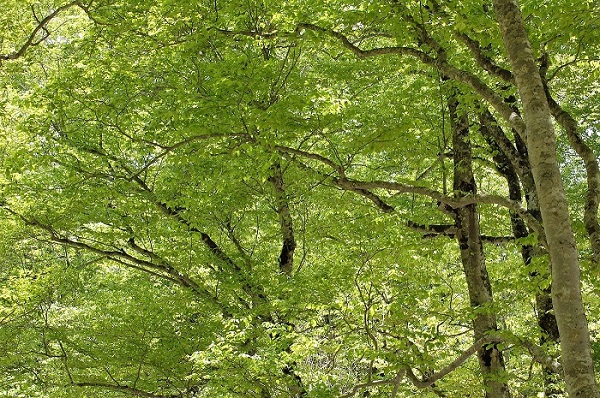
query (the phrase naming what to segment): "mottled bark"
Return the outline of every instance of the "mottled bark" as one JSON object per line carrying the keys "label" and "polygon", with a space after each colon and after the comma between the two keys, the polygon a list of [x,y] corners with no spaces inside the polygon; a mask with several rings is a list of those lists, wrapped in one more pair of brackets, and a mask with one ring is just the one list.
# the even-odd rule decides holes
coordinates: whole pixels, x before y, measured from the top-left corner
{"label": "mottled bark", "polygon": [[[497,330],[496,315],[487,308],[492,302],[492,290],[485,262],[479,222],[479,216],[476,203],[455,209],[456,236],[459,244],[462,263],[467,283],[471,307],[478,310],[473,322],[475,340],[483,339],[489,333]],[[469,130],[469,122],[466,116],[458,114],[457,110],[458,102],[456,96],[451,95],[448,101],[453,140],[454,166],[454,187],[455,195],[460,196],[476,193],[476,185],[472,168],[472,157]],[[505,371],[504,361],[502,353],[494,343],[480,347],[477,354],[485,388],[487,398],[511,397],[507,383],[500,381]]]}
{"label": "mottled bark", "polygon": [[[506,179],[509,192],[510,200],[522,201],[521,185],[526,186],[530,183],[529,188],[524,190],[530,194],[527,201],[529,210],[540,218],[533,178],[530,173],[527,159],[521,159],[517,162],[511,161],[504,151],[496,141],[498,135],[507,138],[497,125],[490,123],[490,115],[485,113],[480,116],[480,124],[481,132],[494,154],[493,159],[501,175]],[[550,287],[545,287],[538,290],[535,295],[537,324],[542,333],[540,339],[540,345],[544,345],[549,342],[559,345],[559,332],[553,310]],[[554,382],[557,376],[553,369],[545,368],[544,373],[545,396],[549,398],[560,397],[564,393]],[[529,235],[529,231],[521,216],[510,210],[511,224],[515,239],[523,238]],[[535,256],[540,254],[540,249],[530,245],[522,245],[521,253],[525,267],[529,265]],[[513,164],[527,164],[526,168],[521,170],[525,178],[521,184],[519,176]],[[529,277],[540,278],[539,272],[532,272]],[[499,129],[493,135],[489,132]],[[524,174],[522,170],[528,170]],[[515,156],[521,158],[520,154]]]}
{"label": "mottled bark", "polygon": [[556,157],[556,140],[551,118],[551,114],[538,68],[534,59],[519,7],[514,0],[493,0],[494,7],[523,106],[526,128],[526,143],[539,200],[552,266],[552,299],[561,339],[561,354],[567,390],[571,397],[600,397],[595,379],[588,329],[581,296],[578,252],[571,224],[566,197]]}
{"label": "mottled bark", "polygon": [[[280,161],[278,159],[271,167],[271,174],[268,179],[273,186],[276,206],[276,210],[279,216],[282,240],[282,248],[278,259],[280,272],[290,277],[293,275],[294,256],[294,252],[296,248],[296,244],[293,226],[293,222],[289,206],[289,202]],[[297,365],[295,361],[291,361],[282,368],[282,372],[289,381],[288,383],[290,396],[294,398],[306,397],[307,393],[302,380],[296,370]],[[291,354],[291,345],[288,345],[284,351]]]}
{"label": "mottled bark", "polygon": [[286,191],[280,161],[274,163],[271,169],[271,174],[269,180],[274,188],[275,193],[276,209],[279,216],[282,238],[282,247],[279,258],[279,267],[281,272],[291,277],[293,270],[293,257],[296,245],[293,228],[293,224]]}

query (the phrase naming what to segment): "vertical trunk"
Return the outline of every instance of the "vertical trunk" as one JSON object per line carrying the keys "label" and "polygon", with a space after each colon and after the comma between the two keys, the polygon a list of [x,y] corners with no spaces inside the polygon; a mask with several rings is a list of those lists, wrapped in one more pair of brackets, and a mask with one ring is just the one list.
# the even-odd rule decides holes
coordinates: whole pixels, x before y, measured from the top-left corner
{"label": "vertical trunk", "polygon": [[[280,161],[278,159],[270,168],[271,172],[268,181],[272,184],[274,191],[276,210],[279,216],[282,240],[282,247],[279,258],[279,271],[290,278],[293,274],[294,258],[294,253],[296,246],[293,224],[283,173]],[[290,362],[284,366],[282,370],[288,382],[290,397],[295,398],[305,397],[307,393],[301,378],[296,371],[297,362]],[[285,348],[284,352],[291,353],[291,344]]]}
{"label": "vertical trunk", "polygon": [[[517,202],[522,202],[521,185],[518,174],[511,161],[498,144],[493,137],[503,133],[497,125],[491,124],[492,116],[485,111],[480,117],[480,127],[483,135],[494,154],[493,159],[498,168],[499,173],[503,175],[507,182],[510,199]],[[540,340],[540,346],[550,342],[559,344],[559,333],[552,307],[551,292],[549,288],[542,288],[535,293],[537,323],[542,333]],[[554,398],[560,397],[564,392],[556,386],[555,381],[557,374],[551,369],[544,369],[545,397]],[[525,223],[518,214],[511,212],[511,226],[516,239],[527,237],[529,232]],[[522,245],[521,253],[525,266],[529,265],[534,257],[538,255],[539,249],[530,245]],[[530,193],[527,201],[528,209],[541,221],[537,207],[537,200],[534,186],[524,190]],[[524,187],[529,180],[533,185],[533,178],[524,178],[523,183]],[[540,278],[537,272],[533,272],[529,275],[533,278]],[[500,130],[490,134],[495,129]],[[528,163],[527,159],[522,160]]]}
{"label": "vertical trunk", "polygon": [[571,397],[600,397],[596,384],[588,330],[581,295],[578,253],[569,215],[566,197],[556,157],[556,143],[550,111],[537,65],[534,59],[519,7],[514,0],[494,0],[494,8],[514,74],[523,106],[527,136],[526,143],[539,200],[552,266],[552,298],[561,339],[561,353],[567,391]]}
{"label": "vertical trunk", "polygon": [[274,189],[276,204],[276,210],[279,216],[282,238],[283,243],[279,258],[279,264],[280,272],[290,277],[293,272],[293,257],[296,246],[293,227],[292,217],[290,211],[281,165],[278,160],[271,167],[271,175],[268,180],[273,185]]}
{"label": "vertical trunk", "polygon": [[[480,233],[479,216],[476,203],[455,210],[456,235],[458,240],[463,267],[467,282],[471,307],[478,310],[473,322],[475,342],[490,332],[498,329],[495,315],[485,308],[492,303],[492,291],[484,259],[483,246]],[[454,167],[454,190],[457,195],[476,194],[476,186],[472,169],[472,157],[469,133],[469,123],[467,117],[458,115],[457,110],[458,100],[453,94],[448,101],[453,137]],[[505,372],[503,354],[493,345],[481,347],[478,352],[478,359],[483,378],[487,398],[502,398],[511,396],[507,384],[499,380]]]}

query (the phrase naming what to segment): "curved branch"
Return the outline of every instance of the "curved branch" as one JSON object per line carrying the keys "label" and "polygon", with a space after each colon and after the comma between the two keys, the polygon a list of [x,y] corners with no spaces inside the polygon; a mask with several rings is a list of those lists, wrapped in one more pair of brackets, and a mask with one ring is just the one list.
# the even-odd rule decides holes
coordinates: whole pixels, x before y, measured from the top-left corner
{"label": "curved branch", "polygon": [[[147,169],[170,153],[184,146],[194,142],[212,138],[237,137],[247,136],[247,133],[210,133],[212,134],[195,135],[187,138],[181,141],[171,145],[163,145],[154,141],[140,140],[144,143],[163,150],[151,159],[139,170],[130,176],[132,180],[142,175]],[[131,137],[129,137],[133,141],[137,141]]]}
{"label": "curved branch", "polygon": [[143,271],[157,277],[171,281],[189,289],[204,298],[209,299],[214,302],[214,297],[188,276],[175,268],[157,255],[138,246],[132,238],[128,242],[129,246],[138,253],[150,257],[151,261],[144,260],[130,254],[123,249],[113,250],[102,249],[80,241],[69,238],[63,237],[53,228],[33,218],[28,218],[14,211],[6,206],[2,206],[6,211],[22,220],[27,225],[41,229],[49,234],[51,242],[62,244],[78,250],[84,250],[88,252],[97,254],[107,259],[135,269]]}
{"label": "curved branch", "polygon": [[487,336],[480,339],[473,344],[451,363],[438,372],[435,373],[423,380],[420,379],[415,375],[410,367],[406,368],[406,372],[407,376],[416,387],[421,388],[426,388],[431,386],[436,382],[455,370],[459,367],[470,357],[486,345],[499,343],[504,340],[497,336]]}
{"label": "curved branch", "polygon": [[[346,394],[341,395],[340,398],[350,398],[354,396],[358,391],[365,388],[378,386],[385,385],[396,384],[396,379],[391,380],[378,380],[370,382],[358,384],[353,387],[351,391]],[[399,380],[401,380],[404,375],[404,368],[399,373],[400,377]]]}
{"label": "curved branch", "polygon": [[383,189],[400,193],[411,193],[418,194],[429,197],[454,208],[460,208],[468,205],[477,203],[498,205],[514,211],[515,213],[519,214],[538,235],[541,242],[545,242],[545,236],[543,228],[540,224],[520,203],[500,196],[475,194],[463,196],[458,198],[450,197],[430,188],[388,181],[362,181],[346,179],[339,179],[337,182],[340,187],[348,190],[361,189]]}
{"label": "curved branch", "polygon": [[[372,200],[384,211],[389,213],[395,210],[393,207],[387,204],[378,196],[370,191],[373,189],[382,189],[399,193],[410,193],[417,194],[429,197],[454,208],[458,208],[477,203],[498,205],[513,211],[522,217],[530,227],[533,230],[538,234],[538,238],[541,243],[545,245],[545,234],[542,226],[539,221],[522,206],[520,202],[515,201],[502,197],[494,195],[467,195],[459,198],[451,197],[432,189],[422,186],[406,184],[390,181],[363,181],[355,180],[344,177],[334,177],[328,176],[331,182],[342,189],[358,193]],[[324,156],[317,154],[281,146],[277,146],[274,148],[283,153],[292,153],[296,155],[316,160],[338,170],[339,166]]]}
{"label": "curved branch", "polygon": [[480,349],[486,345],[491,344],[498,344],[504,340],[498,336],[486,336],[477,341],[459,355],[455,360],[438,372],[435,373],[423,380],[417,377],[409,366],[400,369],[397,373],[394,379],[384,380],[379,380],[354,386],[350,392],[339,398],[349,398],[355,395],[361,389],[374,386],[394,384],[395,386],[393,396],[397,395],[398,387],[405,375],[412,383],[415,387],[422,389],[430,387],[436,382],[455,370]]}
{"label": "curved branch", "polygon": [[[526,134],[525,123],[519,114],[477,76],[467,71],[455,67],[450,64],[442,57],[434,58],[427,54],[417,49],[411,47],[395,46],[376,48],[364,50],[354,44],[344,35],[332,29],[325,28],[309,23],[302,23],[298,25],[297,31],[299,32],[303,29],[324,33],[338,40],[344,47],[348,49],[359,58],[367,58],[376,56],[393,54],[398,55],[407,55],[418,59],[425,64],[435,67],[443,74],[456,81],[465,84],[470,87],[489,103],[523,138]],[[438,47],[440,46],[436,43],[430,43]]]}
{"label": "curved branch", "polygon": [[[415,231],[423,233],[423,238],[429,238],[443,236],[454,238],[456,237],[456,226],[452,224],[432,224],[426,225],[417,223],[409,220],[406,225]],[[483,242],[499,245],[509,243],[514,243],[516,240],[514,236],[495,236],[481,235],[480,237]]]}
{"label": "curved branch", "polygon": [[[8,54],[0,54],[0,60],[14,60],[19,58],[23,56],[27,50],[31,47],[39,45],[45,39],[48,37],[48,32],[47,34],[46,28],[50,21],[56,17],[59,13],[71,7],[79,4],[79,0],[76,0],[64,5],[57,8],[51,13],[41,20],[38,24],[33,30],[23,45],[18,50]],[[34,40],[40,31],[46,31],[43,38],[39,40]]]}
{"label": "curved branch", "polygon": [[324,156],[318,154],[280,145],[275,145],[273,148],[279,152],[284,153],[295,155],[310,159],[316,160],[330,167],[337,172],[340,177],[345,177],[345,171],[343,167],[337,164],[328,158]]}
{"label": "curved branch", "polygon": [[[285,154],[289,154],[306,158],[316,160],[330,167],[337,172],[340,177],[332,177],[328,175],[326,177],[331,179],[337,185],[339,185],[339,180],[346,177],[344,168],[324,156],[314,153],[292,148],[279,145],[272,147],[279,152]],[[386,213],[390,213],[396,210],[387,203],[377,195],[368,190],[360,188],[350,190],[370,200],[381,210]]]}

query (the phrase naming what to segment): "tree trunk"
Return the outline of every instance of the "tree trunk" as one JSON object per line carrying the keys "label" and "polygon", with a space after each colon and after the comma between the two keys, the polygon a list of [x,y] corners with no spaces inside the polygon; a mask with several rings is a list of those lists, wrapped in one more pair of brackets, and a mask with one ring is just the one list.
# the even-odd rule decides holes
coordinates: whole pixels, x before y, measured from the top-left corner
{"label": "tree trunk", "polygon": [[[489,333],[497,330],[496,316],[487,308],[492,302],[492,290],[485,264],[483,248],[480,231],[479,216],[476,203],[455,210],[456,236],[459,244],[462,263],[468,287],[471,308],[477,311],[473,321],[475,342],[484,337]],[[448,101],[453,140],[454,168],[454,191],[457,196],[476,193],[476,186],[472,169],[472,157],[469,133],[469,122],[467,117],[458,115],[457,110],[458,102],[455,95],[451,95]],[[503,355],[494,344],[484,346],[478,350],[478,358],[487,398],[506,398],[511,396],[507,384],[501,380],[505,372]]]}
{"label": "tree trunk", "polygon": [[537,65],[534,59],[519,7],[514,0],[494,0],[494,6],[523,106],[526,129],[526,142],[539,200],[552,266],[552,299],[561,339],[561,354],[567,391],[571,397],[600,397],[596,384],[588,330],[581,296],[578,252],[571,224],[566,197],[556,157],[556,141],[550,111]]}
{"label": "tree trunk", "polygon": [[[527,195],[527,207],[530,212],[541,223],[541,216],[539,212],[537,195],[533,178],[530,173],[529,160],[521,156],[521,151],[513,151],[515,159],[511,162],[509,156],[496,140],[502,139],[509,140],[488,111],[484,111],[480,116],[480,127],[482,135],[494,153],[493,158],[500,174],[504,176],[507,182],[510,200],[521,203],[522,199],[521,184]],[[537,324],[541,330],[540,345],[545,345],[546,343],[559,344],[559,332],[553,310],[550,287],[545,287],[537,290],[535,294]],[[551,369],[545,368],[544,372],[545,398],[556,398],[561,397],[564,391],[556,385],[555,381],[558,375]],[[513,234],[516,239],[523,238],[529,235],[529,231],[523,219],[517,214],[511,211],[510,215]],[[529,265],[535,256],[540,256],[540,248],[524,244],[521,248],[521,253],[525,267]],[[520,178],[513,164],[522,164],[521,173],[524,175]],[[539,272],[531,272],[530,276],[534,279],[540,279]]]}

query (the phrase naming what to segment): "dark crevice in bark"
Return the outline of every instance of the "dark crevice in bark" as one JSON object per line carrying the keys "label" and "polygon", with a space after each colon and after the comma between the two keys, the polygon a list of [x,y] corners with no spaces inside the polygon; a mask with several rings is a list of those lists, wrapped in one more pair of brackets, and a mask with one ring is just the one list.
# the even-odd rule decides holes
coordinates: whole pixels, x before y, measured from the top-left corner
{"label": "dark crevice in bark", "polygon": [[[453,224],[419,224],[409,219],[406,226],[416,231],[424,233],[423,239],[443,236],[452,238],[456,238],[456,226]],[[496,236],[480,235],[483,242],[500,245],[511,242],[515,242],[515,236]]]}
{"label": "dark crevice in bark", "polygon": [[[283,172],[280,161],[278,160],[272,164],[270,170],[271,174],[268,179],[272,186],[273,186],[277,213],[279,217],[282,240],[282,248],[278,259],[279,265],[279,271],[286,276],[291,277],[293,273],[294,261],[294,252],[296,248],[296,244],[293,226],[293,222],[289,205],[289,201],[283,176]],[[291,397],[296,398],[305,397],[307,393],[301,377],[296,371],[297,364],[294,362],[289,362],[282,369],[283,374],[290,380],[289,387]],[[291,344],[284,351],[291,354]]]}
{"label": "dark crevice in bark", "polygon": [[275,194],[276,210],[279,216],[282,239],[282,247],[279,259],[279,268],[282,273],[291,277],[293,271],[294,257],[293,259],[296,244],[293,227],[293,223],[290,211],[288,199],[285,187],[281,165],[278,160],[271,167],[271,174],[268,179],[274,188]]}

